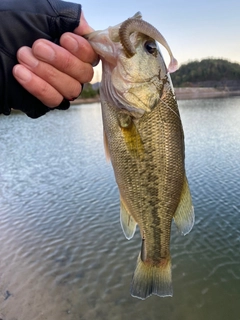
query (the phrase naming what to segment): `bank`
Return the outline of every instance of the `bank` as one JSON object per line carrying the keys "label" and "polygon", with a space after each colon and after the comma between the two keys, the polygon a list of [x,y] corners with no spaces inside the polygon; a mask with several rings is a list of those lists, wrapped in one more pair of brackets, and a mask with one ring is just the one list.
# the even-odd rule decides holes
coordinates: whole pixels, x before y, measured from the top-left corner
{"label": "bank", "polygon": [[[222,90],[210,87],[185,87],[183,88],[174,88],[175,94],[177,99],[180,100],[204,99],[213,98],[221,98],[235,96],[240,96],[240,87],[239,90],[230,90],[228,89]],[[71,102],[71,105],[89,104],[93,103],[100,102],[100,96],[97,96],[93,98],[82,99],[84,98],[79,98]]]}
{"label": "bank", "polygon": [[202,99],[213,98],[217,98],[235,96],[240,96],[240,87],[239,90],[223,89],[218,89],[211,87],[184,87],[182,88],[175,88],[175,94],[177,99],[180,100]]}

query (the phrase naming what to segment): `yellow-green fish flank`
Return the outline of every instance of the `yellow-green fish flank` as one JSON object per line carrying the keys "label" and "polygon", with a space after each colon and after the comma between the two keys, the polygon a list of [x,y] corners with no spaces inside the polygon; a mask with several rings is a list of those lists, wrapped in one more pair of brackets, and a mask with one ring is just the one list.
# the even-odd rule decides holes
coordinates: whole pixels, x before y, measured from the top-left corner
{"label": "yellow-green fish flank", "polygon": [[156,42],[160,42],[169,52],[171,58],[170,67],[172,71],[176,66],[176,62],[166,41],[160,33],[149,24],[142,20],[140,14],[136,14],[133,18],[129,19],[121,24],[103,31],[96,31],[89,35],[88,39],[102,59],[103,69],[103,75],[101,89],[101,100],[106,152],[111,160],[120,194],[120,219],[124,234],[129,239],[133,237],[137,224],[139,227],[142,239],[141,249],[133,277],[130,294],[143,300],[152,294],[163,296],[172,296],[172,288],[170,242],[171,225],[173,218],[182,235],[188,233],[194,224],[194,216],[191,198],[185,171],[184,136],[179,111],[173,91],[169,74]]}

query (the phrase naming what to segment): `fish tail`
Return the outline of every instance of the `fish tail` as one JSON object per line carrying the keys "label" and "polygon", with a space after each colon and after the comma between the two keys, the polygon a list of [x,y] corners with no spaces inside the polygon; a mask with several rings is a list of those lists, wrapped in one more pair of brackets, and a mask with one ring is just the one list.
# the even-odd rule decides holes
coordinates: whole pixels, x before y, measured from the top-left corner
{"label": "fish tail", "polygon": [[136,268],[133,277],[131,288],[131,296],[139,298],[143,300],[153,294],[161,297],[172,296],[173,294],[172,284],[171,265],[171,260],[170,256],[162,261],[158,266],[153,265],[146,261],[144,263],[141,259],[141,256],[139,255]]}

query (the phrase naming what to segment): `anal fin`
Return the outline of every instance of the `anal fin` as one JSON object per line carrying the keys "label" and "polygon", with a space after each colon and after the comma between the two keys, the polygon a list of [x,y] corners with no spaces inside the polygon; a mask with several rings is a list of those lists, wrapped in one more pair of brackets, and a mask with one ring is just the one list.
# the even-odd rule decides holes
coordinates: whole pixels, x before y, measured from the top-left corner
{"label": "anal fin", "polygon": [[174,215],[174,220],[177,227],[181,234],[185,235],[189,233],[191,230],[194,224],[195,219],[194,210],[192,203],[191,195],[190,192],[187,179],[185,175],[185,177],[182,192],[179,204],[177,209]]}
{"label": "anal fin", "polygon": [[136,228],[136,224],[137,224],[126,208],[121,198],[120,199],[120,220],[123,232],[125,236],[128,240],[132,238],[134,235]]}

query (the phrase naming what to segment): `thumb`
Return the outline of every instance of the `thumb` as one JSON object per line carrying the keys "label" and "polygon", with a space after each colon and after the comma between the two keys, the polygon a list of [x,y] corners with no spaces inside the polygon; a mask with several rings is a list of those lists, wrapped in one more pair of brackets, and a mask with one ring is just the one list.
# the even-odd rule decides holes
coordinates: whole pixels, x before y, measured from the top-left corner
{"label": "thumb", "polygon": [[74,33],[81,36],[88,34],[94,31],[95,30],[91,27],[89,25],[85,18],[83,11],[82,10],[81,15],[80,22],[78,27],[76,29],[75,27]]}

